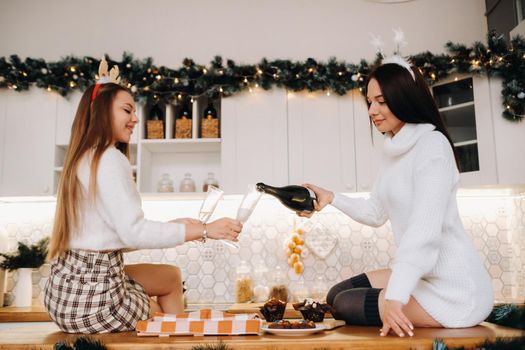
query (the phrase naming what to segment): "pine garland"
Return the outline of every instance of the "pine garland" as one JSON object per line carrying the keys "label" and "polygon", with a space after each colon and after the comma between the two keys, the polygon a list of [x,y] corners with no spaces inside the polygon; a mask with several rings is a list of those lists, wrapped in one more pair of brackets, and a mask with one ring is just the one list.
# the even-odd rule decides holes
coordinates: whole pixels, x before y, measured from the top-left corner
{"label": "pine garland", "polygon": [[17,251],[12,253],[0,253],[0,257],[5,258],[0,263],[0,268],[12,271],[21,268],[37,268],[41,266],[45,263],[47,252],[47,246],[50,239],[46,237],[35,244],[30,246],[22,242],[18,243]]}
{"label": "pine garland", "polygon": [[[141,101],[171,103],[178,100],[193,100],[201,95],[211,98],[226,97],[244,91],[260,88],[267,90],[276,87],[283,87],[292,91],[322,91],[343,95],[354,89],[364,90],[366,78],[375,63],[362,60],[357,64],[348,63],[332,58],[326,63],[310,58],[303,62],[277,59],[270,61],[265,58],[255,65],[239,65],[232,60],[224,60],[218,55],[207,66],[197,64],[191,59],[185,58],[180,69],[154,66],[152,58],[134,59],[132,54],[124,53],[121,62],[107,57],[110,66],[118,64],[122,79]],[[525,113],[525,40],[519,36],[514,37],[509,45],[503,36],[491,31],[487,37],[487,45],[477,41],[470,47],[450,42],[446,44],[447,54],[434,55],[428,51],[409,57],[431,84],[456,73],[467,73],[503,77],[502,100],[504,108],[503,117],[512,121],[522,121]],[[82,58],[69,56],[56,62],[47,62],[42,59],[27,58],[23,61],[15,54],[8,58],[0,57],[0,87],[21,91],[27,90],[33,85],[65,96],[76,90],[82,91],[95,82],[99,59],[87,56]]]}
{"label": "pine garland", "polygon": [[496,305],[486,321],[503,326],[515,328],[525,330],[525,305],[509,304]]}
{"label": "pine garland", "polygon": [[77,338],[72,342],[59,342],[54,345],[54,350],[107,350],[107,347],[100,341],[87,336],[82,336]]}
{"label": "pine garland", "polygon": [[518,338],[497,338],[493,341],[489,340],[488,339],[472,348],[466,348],[463,346],[458,347],[450,348],[440,339],[435,340],[433,344],[432,350],[465,350],[469,349],[478,350],[525,350],[525,337],[520,337]]}

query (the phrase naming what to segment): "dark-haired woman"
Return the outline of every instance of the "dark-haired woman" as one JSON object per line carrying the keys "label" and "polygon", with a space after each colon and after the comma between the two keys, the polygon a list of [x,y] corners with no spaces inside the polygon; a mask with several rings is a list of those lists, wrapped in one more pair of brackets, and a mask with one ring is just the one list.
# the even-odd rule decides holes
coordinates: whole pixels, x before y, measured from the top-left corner
{"label": "dark-haired woman", "polygon": [[[457,328],[477,325],[489,315],[493,305],[493,294],[491,280],[462,224],[458,212],[456,198],[459,176],[452,143],[425,81],[415,68],[401,62],[382,64],[370,74],[367,89],[368,114],[377,129],[385,135],[381,169],[368,199],[349,198],[310,184],[306,184],[317,196],[316,212],[330,204],[360,223],[377,227],[390,220],[397,247],[396,255],[390,268],[364,273],[343,281],[332,287],[327,296],[327,302],[333,306],[336,317],[344,320],[349,324],[372,325],[381,326],[380,334],[384,336],[391,331],[400,336],[413,335],[414,327],[438,327]],[[304,217],[312,214],[298,213]]]}

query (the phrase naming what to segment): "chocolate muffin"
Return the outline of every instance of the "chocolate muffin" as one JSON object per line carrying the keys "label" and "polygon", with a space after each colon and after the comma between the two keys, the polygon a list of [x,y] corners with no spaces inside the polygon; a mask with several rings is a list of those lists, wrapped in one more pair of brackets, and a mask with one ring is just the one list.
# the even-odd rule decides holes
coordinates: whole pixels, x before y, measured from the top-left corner
{"label": "chocolate muffin", "polygon": [[283,319],[284,314],[287,303],[282,301],[275,298],[272,298],[261,307],[260,310],[261,313],[264,317],[267,322],[272,322]]}
{"label": "chocolate muffin", "polygon": [[294,309],[300,311],[302,315],[305,320],[309,320],[315,322],[322,322],[324,319],[325,313],[332,312],[331,306],[325,303],[322,303],[309,298],[301,302],[293,304]]}

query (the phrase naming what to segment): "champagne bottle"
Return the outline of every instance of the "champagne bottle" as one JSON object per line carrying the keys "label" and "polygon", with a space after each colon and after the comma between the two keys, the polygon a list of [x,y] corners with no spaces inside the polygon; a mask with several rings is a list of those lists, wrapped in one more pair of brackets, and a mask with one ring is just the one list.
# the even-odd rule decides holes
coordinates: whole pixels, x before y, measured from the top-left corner
{"label": "champagne bottle", "polygon": [[296,211],[301,211],[312,212],[314,209],[315,194],[310,190],[302,186],[292,185],[281,187],[275,187],[267,185],[263,183],[257,183],[256,186],[257,190],[271,195],[277,198],[284,205],[290,209]]}

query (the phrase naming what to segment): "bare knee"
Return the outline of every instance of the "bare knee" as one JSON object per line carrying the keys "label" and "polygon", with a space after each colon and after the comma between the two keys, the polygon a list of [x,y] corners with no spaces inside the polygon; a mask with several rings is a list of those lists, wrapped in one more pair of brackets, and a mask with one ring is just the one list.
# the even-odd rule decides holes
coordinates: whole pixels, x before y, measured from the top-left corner
{"label": "bare knee", "polygon": [[182,289],[182,274],[180,268],[174,265],[165,265],[167,269],[166,279],[170,284],[174,286],[174,289]]}

